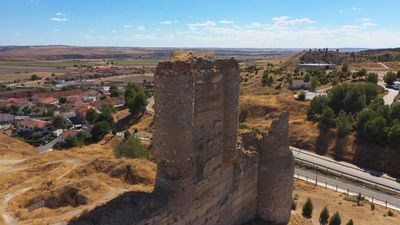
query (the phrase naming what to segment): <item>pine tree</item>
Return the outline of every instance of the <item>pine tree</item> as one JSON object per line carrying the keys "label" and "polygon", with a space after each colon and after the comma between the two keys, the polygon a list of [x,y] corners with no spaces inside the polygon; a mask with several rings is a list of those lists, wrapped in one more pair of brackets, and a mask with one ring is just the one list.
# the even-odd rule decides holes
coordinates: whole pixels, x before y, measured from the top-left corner
{"label": "pine tree", "polygon": [[354,225],[354,223],[352,219],[350,219],[346,225]]}
{"label": "pine tree", "polygon": [[337,211],[331,218],[329,222],[329,225],[341,225],[341,218],[339,213]]}
{"label": "pine tree", "polygon": [[323,207],[325,208],[321,211],[319,221],[321,225],[326,225],[328,222],[329,216],[329,212],[327,208],[328,207]]}
{"label": "pine tree", "polygon": [[313,208],[313,204],[310,198],[307,198],[307,200],[303,206],[302,210],[302,214],[304,217],[311,218],[312,216]]}

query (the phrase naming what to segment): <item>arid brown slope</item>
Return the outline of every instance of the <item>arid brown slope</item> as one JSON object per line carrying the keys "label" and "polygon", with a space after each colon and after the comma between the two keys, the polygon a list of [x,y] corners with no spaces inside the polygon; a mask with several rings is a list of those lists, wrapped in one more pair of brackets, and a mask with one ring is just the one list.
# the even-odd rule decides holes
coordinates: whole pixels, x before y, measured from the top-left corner
{"label": "arid brown slope", "polygon": [[[81,148],[76,148],[65,151],[58,151],[27,157],[26,160],[12,165],[7,165],[0,168],[0,197],[3,201],[0,208],[0,216],[9,215],[15,216],[19,224],[30,224],[32,215],[26,211],[28,206],[43,199],[47,201],[44,210],[46,224],[51,224],[68,221],[72,218],[90,210],[94,207],[110,200],[125,192],[132,191],[138,191],[149,192],[153,190],[156,167],[154,163],[146,160],[136,159],[115,158],[113,151],[113,145],[121,140],[107,135],[104,141]],[[36,219],[41,218],[41,210],[36,210],[33,214]]]}
{"label": "arid brown slope", "polygon": [[0,134],[0,160],[3,159],[21,158],[28,156],[32,156],[37,154],[37,150],[32,146],[24,142],[14,138],[12,138],[5,134],[1,133]]}

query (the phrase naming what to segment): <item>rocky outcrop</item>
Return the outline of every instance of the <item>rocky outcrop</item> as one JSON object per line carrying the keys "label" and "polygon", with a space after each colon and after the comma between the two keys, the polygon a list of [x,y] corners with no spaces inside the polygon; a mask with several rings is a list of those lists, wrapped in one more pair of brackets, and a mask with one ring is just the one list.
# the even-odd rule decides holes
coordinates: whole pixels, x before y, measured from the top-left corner
{"label": "rocky outcrop", "polygon": [[[160,63],[157,68],[155,78],[155,111],[153,144],[158,168],[154,193],[150,194],[128,194],[92,211],[72,224],[129,224],[158,225],[162,224],[195,225],[239,225],[257,219],[257,223],[261,221],[273,224],[283,224],[289,222],[293,172],[293,163],[288,146],[288,113],[284,114],[274,122],[268,136],[261,139],[251,132],[243,132],[238,135],[239,68],[238,62],[233,59],[222,60],[197,58],[191,54],[177,57],[172,57],[172,61]],[[150,201],[143,205],[139,205],[142,200]]]}

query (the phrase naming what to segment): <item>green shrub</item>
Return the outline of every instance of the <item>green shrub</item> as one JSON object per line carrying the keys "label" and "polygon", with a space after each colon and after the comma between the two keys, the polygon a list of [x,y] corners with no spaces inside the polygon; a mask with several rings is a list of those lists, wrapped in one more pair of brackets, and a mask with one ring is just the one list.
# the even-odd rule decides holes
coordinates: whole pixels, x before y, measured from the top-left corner
{"label": "green shrub", "polygon": [[397,81],[397,74],[394,74],[396,73],[389,71],[391,72],[389,72],[385,75],[383,79],[384,79],[385,83],[389,85],[393,85],[394,82]]}
{"label": "green shrub", "polygon": [[65,141],[64,147],[66,148],[81,147],[85,144],[85,139],[83,135],[79,133],[79,134],[75,136],[71,136],[66,138]]}
{"label": "green shrub", "polygon": [[375,85],[378,81],[378,74],[376,73],[368,73],[366,77],[366,81],[368,82],[375,83]]}
{"label": "green shrub", "polygon": [[298,95],[298,100],[304,101],[306,98],[305,92],[303,91],[301,91]]}
{"label": "green shrub", "polygon": [[133,135],[131,135],[126,139],[118,144],[117,145],[115,149],[115,154],[117,157],[138,158],[143,158],[151,160],[152,156],[148,149],[145,148],[137,137]]}
{"label": "green shrub", "polygon": [[293,199],[291,205],[291,210],[296,210],[297,206],[297,202]]}

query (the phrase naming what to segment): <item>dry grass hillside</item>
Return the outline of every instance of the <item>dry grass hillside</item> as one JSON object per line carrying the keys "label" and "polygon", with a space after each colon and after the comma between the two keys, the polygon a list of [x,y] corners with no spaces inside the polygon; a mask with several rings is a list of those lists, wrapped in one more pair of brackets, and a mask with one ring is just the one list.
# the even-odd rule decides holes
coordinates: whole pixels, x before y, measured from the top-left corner
{"label": "dry grass hillside", "polygon": [[37,153],[36,149],[32,146],[24,142],[14,138],[12,138],[5,134],[1,133],[0,134],[0,160],[3,159],[23,158],[27,156],[33,156],[37,154]]}
{"label": "dry grass hillside", "polygon": [[[0,213],[7,224],[31,224],[32,213],[28,213],[27,207],[36,202],[45,200],[46,207],[44,208],[45,224],[52,224],[64,221],[68,221],[72,218],[88,211],[96,206],[108,201],[127,191],[140,191],[149,192],[153,189],[156,170],[156,165],[152,162],[140,159],[115,158],[113,151],[113,145],[119,142],[118,138],[108,136],[100,143],[64,151],[55,151],[44,154],[29,156],[23,161],[6,165],[0,168],[0,198],[2,202],[0,209]],[[42,213],[40,209],[35,210],[33,214],[39,224]]]}

